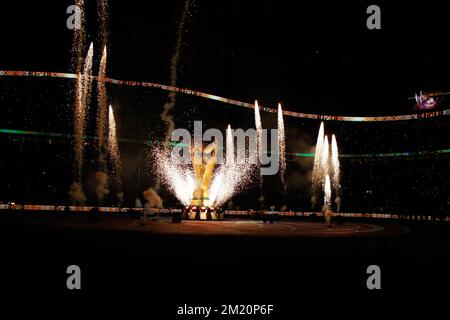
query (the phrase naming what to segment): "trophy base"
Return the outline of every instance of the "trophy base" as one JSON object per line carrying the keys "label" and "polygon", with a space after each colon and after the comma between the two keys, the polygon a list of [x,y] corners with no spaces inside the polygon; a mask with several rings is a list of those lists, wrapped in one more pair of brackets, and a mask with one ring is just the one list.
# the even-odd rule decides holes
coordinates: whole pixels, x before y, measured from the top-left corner
{"label": "trophy base", "polygon": [[185,219],[190,220],[200,220],[205,221],[218,220],[222,220],[223,216],[223,214],[218,213],[215,209],[214,207],[202,206],[190,205],[190,206],[186,208],[184,216]]}

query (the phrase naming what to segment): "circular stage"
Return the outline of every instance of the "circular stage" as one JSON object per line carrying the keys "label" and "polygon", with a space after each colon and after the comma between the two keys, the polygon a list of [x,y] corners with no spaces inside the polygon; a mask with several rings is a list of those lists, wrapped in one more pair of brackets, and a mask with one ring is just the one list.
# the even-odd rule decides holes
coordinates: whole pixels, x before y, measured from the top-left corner
{"label": "circular stage", "polygon": [[332,237],[363,236],[397,234],[405,233],[409,231],[407,228],[396,226],[372,224],[356,222],[347,223],[342,226],[333,225],[332,228],[327,227],[325,223],[319,222],[276,222],[272,224],[259,221],[234,220],[222,221],[184,221],[179,224],[173,224],[168,221],[161,220],[149,222],[143,229],[147,229],[154,233],[163,234],[209,235],[219,235],[285,237]]}
{"label": "circular stage", "polygon": [[103,217],[102,221],[98,223],[90,223],[86,216],[63,217],[51,216],[27,218],[26,221],[35,225],[41,223],[54,226],[62,227],[86,229],[104,229],[108,230],[146,232],[150,234],[173,235],[204,236],[242,236],[265,237],[341,237],[393,235],[408,233],[409,229],[401,226],[379,223],[345,222],[343,226],[337,226],[333,224],[332,228],[328,228],[324,222],[294,221],[282,221],[271,224],[260,221],[248,220],[199,221],[184,220],[180,223],[172,223],[170,219],[165,218],[157,219],[149,219],[143,224],[138,220],[133,220],[123,217]]}

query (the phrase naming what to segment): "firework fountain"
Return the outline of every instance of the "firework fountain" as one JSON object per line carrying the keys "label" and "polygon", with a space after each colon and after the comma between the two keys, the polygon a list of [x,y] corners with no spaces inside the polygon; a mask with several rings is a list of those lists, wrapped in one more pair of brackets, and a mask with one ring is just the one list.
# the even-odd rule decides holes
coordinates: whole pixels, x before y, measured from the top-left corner
{"label": "firework fountain", "polygon": [[91,43],[86,57],[83,69],[83,73],[78,75],[77,82],[77,92],[75,110],[75,133],[74,131],[75,139],[75,156],[77,167],[78,178],[81,183],[82,176],[83,152],[83,140],[85,129],[85,118],[89,107],[92,85],[92,73],[93,51],[93,43]]}
{"label": "firework fountain", "polygon": [[[92,84],[93,43],[90,44],[86,57],[83,65],[83,56],[86,24],[85,15],[85,0],[76,0],[75,3],[79,11],[79,20],[74,32],[74,38],[72,48],[72,67],[75,71],[77,75],[75,90],[74,125],[74,146],[75,168],[75,180],[70,188],[69,195],[72,201],[80,203],[84,202],[86,198],[84,194],[82,185],[83,175],[82,171],[85,127],[85,120],[91,98]],[[107,0],[99,0],[98,5],[98,13],[100,24],[100,36],[103,49],[104,48],[100,66],[98,88],[99,109],[103,110],[106,115],[106,104],[107,102],[105,84],[106,56],[106,44],[108,36],[107,28],[108,22]],[[103,174],[96,174],[94,180],[102,182],[97,186],[97,189],[103,189],[106,180]],[[103,133],[98,140],[103,143]]]}
{"label": "firework fountain", "polygon": [[234,165],[235,161],[235,152],[233,136],[231,127],[232,126],[228,125],[226,133],[226,164],[227,166],[231,166]]}
{"label": "firework fountain", "polygon": [[331,203],[332,191],[334,191],[336,195],[335,201],[337,206],[337,211],[339,211],[341,202],[340,193],[340,172],[339,153],[336,138],[334,134],[332,135],[331,144],[331,157],[330,154],[330,147],[328,137],[324,133],[324,125],[322,121],[320,127],[316,147],[312,180],[312,201],[313,207],[316,203],[319,191],[323,191],[324,197],[324,207],[331,207]]}
{"label": "firework fountain", "polygon": [[281,182],[284,190],[286,189],[285,176],[286,169],[285,148],[285,130],[284,125],[283,112],[281,106],[281,104],[278,104],[278,140],[280,168],[280,172]]}
{"label": "firework fountain", "polygon": [[[263,181],[262,174],[260,166],[261,158],[260,158],[263,151],[262,148],[263,148],[262,143],[262,125],[260,113],[260,109],[257,101],[255,101],[254,108],[255,130],[256,128],[256,151],[257,149],[256,156],[257,162],[259,166],[258,170],[259,172],[258,178],[259,182],[259,186],[261,190],[261,194],[259,198],[260,199],[264,199],[264,196],[262,190],[262,185]],[[263,201],[259,202],[262,206]]]}
{"label": "firework fountain", "polygon": [[225,181],[226,179],[229,180],[230,173],[235,165],[235,151],[233,138],[231,126],[228,125],[226,133],[226,160],[225,167],[218,173],[211,186],[211,197],[210,199],[213,204],[217,201],[220,203],[224,203],[229,197],[230,199],[229,193],[230,189],[225,192],[221,192],[221,189],[224,183],[230,183],[230,181]]}
{"label": "firework fountain", "polygon": [[324,131],[324,123],[322,122],[320,126],[319,132],[316,144],[314,163],[312,178],[313,189],[313,193],[317,192],[322,182],[323,177],[322,160],[323,149]]}
{"label": "firework fountain", "polygon": [[322,212],[325,218],[326,224],[327,222],[328,227],[331,227],[331,220],[333,216],[333,212],[331,208],[331,193],[332,195],[330,179],[328,174],[326,174],[324,188],[324,203],[323,207]]}
{"label": "firework fountain", "polygon": [[[260,113],[260,108],[257,101],[255,101],[254,109],[255,113],[254,116],[255,120],[255,124],[257,139],[257,153],[258,161],[260,164],[261,160],[261,156],[263,152],[263,148],[262,137],[263,133],[262,132],[262,123]],[[262,175],[261,177],[261,184],[262,182]]]}
{"label": "firework fountain", "polygon": [[173,156],[170,149],[164,147],[162,148],[155,148],[153,151],[153,157],[156,163],[156,172],[158,176],[167,187],[184,206],[189,206],[195,187],[194,175],[192,169],[186,165],[178,158]]}
{"label": "firework fountain", "polygon": [[[189,145],[190,164],[178,162],[172,156],[168,142],[175,127],[171,113],[176,103],[176,90],[169,95],[161,117],[167,126],[165,144],[155,152],[159,176],[182,204],[188,206],[220,206],[227,202],[234,195],[252,183],[256,171],[262,187],[261,161],[263,153],[263,132],[259,106],[256,100],[254,105],[255,115],[256,139],[257,152],[241,150],[235,146],[233,131],[230,125],[226,131],[226,162],[217,164],[218,145],[214,142],[207,146]],[[98,141],[98,153],[100,170],[93,175],[98,202],[102,202],[105,195],[109,194],[107,168],[108,170],[107,156],[109,151],[113,174],[117,184],[118,192],[123,196],[120,178],[121,170],[120,152],[117,141],[116,121],[111,105],[108,112],[108,100],[106,86],[107,47],[108,37],[108,0],[97,0],[97,10],[99,26],[99,43],[102,50],[97,80],[97,100],[98,104],[96,133]],[[81,11],[81,27],[75,30],[73,50],[73,64],[77,74],[75,101],[74,137],[76,170],[75,181],[70,190],[71,199],[85,200],[82,188],[82,180],[83,152],[86,114],[89,108],[92,86],[93,43],[91,43],[83,65],[82,56],[85,34],[84,0],[75,0]],[[190,14],[191,0],[186,0],[178,28],[176,44],[170,67],[170,84],[175,88],[177,81],[177,70],[181,55],[185,27]],[[280,177],[284,189],[286,168],[285,151],[285,131],[282,107],[278,104],[278,150],[280,165]],[[158,181],[155,188],[146,191],[145,196],[149,203],[156,203],[161,206],[162,202],[156,192],[159,186]],[[241,160],[243,154],[245,159]]]}
{"label": "firework fountain", "polygon": [[326,175],[328,175],[329,169],[330,168],[329,163],[329,145],[328,136],[325,136],[324,138],[322,155],[321,162],[322,175],[323,179],[322,181],[323,185],[324,190],[325,189]]}
{"label": "firework fountain", "polygon": [[[100,63],[98,74],[97,91],[97,99],[98,103],[97,116],[98,155],[99,171],[95,173],[94,177],[95,187],[98,202],[101,203],[105,195],[109,194],[108,181],[108,168],[106,158],[107,152],[106,129],[108,117],[108,100],[105,80],[106,78],[107,57],[108,29],[109,21],[108,0],[97,0],[97,13],[99,24],[99,41],[102,49],[102,53]],[[119,204],[121,204],[123,198],[123,194],[121,190],[120,175],[120,159],[119,150],[117,144],[114,114],[112,112],[112,108],[110,108],[109,119],[109,138],[113,141],[108,140],[110,155],[117,184],[118,190],[117,195],[119,199]]]}
{"label": "firework fountain", "polygon": [[327,174],[325,178],[324,189],[324,205],[328,207],[332,206],[331,205],[331,185],[329,175]]}
{"label": "firework fountain", "polygon": [[119,202],[119,206],[123,201],[123,194],[121,178],[121,165],[120,152],[118,144],[117,135],[116,123],[114,114],[111,104],[109,107],[109,129],[108,144],[108,148],[112,165],[112,171],[116,182],[117,196]]}
{"label": "firework fountain", "polygon": [[99,80],[97,84],[98,96],[97,126],[98,148],[100,170],[106,172],[105,151],[105,133],[106,129],[107,109],[107,103],[108,103],[106,87],[104,80],[106,76],[106,70],[107,50],[106,45],[103,50],[101,59],[100,63],[99,72],[98,76]]}
{"label": "firework fountain", "polygon": [[236,159],[235,153],[241,157],[246,153],[241,150],[235,150],[234,139],[232,132],[231,126],[228,125],[226,137],[226,162],[217,171],[211,186],[212,193],[211,200],[214,205],[218,206],[222,205],[238,192],[244,190],[252,181],[257,167],[252,163],[251,158],[241,159],[243,158]]}
{"label": "firework fountain", "polygon": [[183,163],[182,159],[175,156],[167,147],[159,148],[155,148],[153,157],[156,161],[157,165],[157,173],[161,180],[183,205],[190,208],[202,207],[209,208],[221,206],[225,203],[238,192],[243,190],[250,185],[253,180],[257,166],[247,157],[244,159],[236,159],[236,154],[245,155],[246,153],[241,150],[235,150],[233,131],[229,125],[226,131],[226,162],[217,162],[219,149],[217,143],[213,142],[207,146],[195,145],[188,147],[191,158],[191,165]]}
{"label": "firework fountain", "polygon": [[333,185],[336,195],[335,201],[337,209],[337,212],[340,212],[341,201],[340,194],[340,188],[341,190],[340,181],[340,172],[339,153],[336,138],[334,134],[332,136],[332,150],[331,155],[333,170]]}
{"label": "firework fountain", "polygon": [[332,136],[332,150],[331,155],[333,170],[334,171],[333,178],[333,185],[336,191],[339,191],[340,187],[340,178],[339,180],[340,172],[340,165],[338,157],[339,156],[336,138],[334,134]]}
{"label": "firework fountain", "polygon": [[[81,72],[83,63],[83,58],[85,31],[85,23],[84,4],[84,0],[75,0],[75,4],[79,9],[80,19],[79,24],[74,30],[74,35],[72,47],[72,53],[71,60],[72,68],[77,75]],[[77,85],[74,90],[77,91]]]}
{"label": "firework fountain", "polygon": [[78,73],[76,81],[74,117],[74,143],[75,165],[75,180],[70,188],[69,195],[72,201],[80,203],[84,202],[86,199],[83,192],[82,183],[83,149],[84,143],[83,139],[85,130],[85,120],[86,114],[90,100],[92,81],[93,44],[91,42],[84,64],[83,73]]}
{"label": "firework fountain", "polygon": [[117,138],[116,123],[114,114],[111,104],[109,107],[109,126],[108,147],[113,167],[113,171],[118,178],[120,175],[121,168],[120,153],[118,145]]}
{"label": "firework fountain", "polygon": [[99,30],[99,34],[101,46],[103,48],[107,45],[109,34],[109,18],[108,1],[106,0],[97,0],[97,14],[100,28]]}

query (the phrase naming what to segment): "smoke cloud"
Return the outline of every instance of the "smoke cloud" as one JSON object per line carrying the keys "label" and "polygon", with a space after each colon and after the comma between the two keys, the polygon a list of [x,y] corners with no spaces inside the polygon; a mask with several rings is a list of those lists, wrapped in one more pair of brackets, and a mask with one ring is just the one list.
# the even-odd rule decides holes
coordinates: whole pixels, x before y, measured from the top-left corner
{"label": "smoke cloud", "polygon": [[314,195],[312,195],[311,198],[311,205],[312,209],[315,209],[317,205],[317,197]]}
{"label": "smoke cloud", "polygon": [[124,200],[124,192],[120,191],[121,192],[117,192],[116,195],[118,201],[118,205],[120,208],[123,204]]}
{"label": "smoke cloud", "polygon": [[146,208],[163,208],[163,201],[156,191],[152,188],[150,188],[142,193],[147,202],[145,205]]}
{"label": "smoke cloud", "polygon": [[103,202],[105,195],[109,195],[108,182],[108,175],[105,173],[100,171],[95,173],[94,178],[95,188],[95,192],[97,196],[98,202],[101,203]]}
{"label": "smoke cloud", "polygon": [[68,194],[73,205],[74,204],[83,204],[85,203],[87,199],[82,189],[81,185],[75,182],[70,186],[70,188]]}
{"label": "smoke cloud", "polygon": [[264,195],[262,195],[258,198],[259,208],[262,209],[263,209],[265,204],[265,199]]}
{"label": "smoke cloud", "polygon": [[336,209],[339,214],[341,207],[341,201],[342,201],[340,196],[337,196],[335,200],[336,205]]}
{"label": "smoke cloud", "polygon": [[[182,48],[183,42],[183,38],[185,31],[185,25],[189,17],[191,4],[191,0],[186,0],[181,18],[179,23],[177,35],[177,39],[173,55],[171,59],[170,72],[170,83],[174,88],[177,84],[178,67],[181,55]],[[170,92],[168,96],[168,100],[165,104],[163,113],[161,115],[161,119],[166,123],[167,127],[167,132],[165,140],[166,145],[170,140],[170,138],[175,127],[173,116],[170,114],[176,103],[176,92]]]}

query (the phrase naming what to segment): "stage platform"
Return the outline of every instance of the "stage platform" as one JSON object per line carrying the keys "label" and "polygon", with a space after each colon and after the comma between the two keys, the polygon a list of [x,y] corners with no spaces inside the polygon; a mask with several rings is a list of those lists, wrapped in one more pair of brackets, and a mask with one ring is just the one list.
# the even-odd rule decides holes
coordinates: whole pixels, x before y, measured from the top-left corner
{"label": "stage platform", "polygon": [[142,220],[134,220],[126,217],[104,216],[99,223],[90,223],[87,215],[79,216],[34,215],[22,218],[22,222],[38,225],[56,227],[83,229],[99,229],[123,231],[145,232],[150,234],[173,235],[204,236],[242,236],[265,237],[349,237],[389,235],[403,234],[409,232],[408,228],[395,225],[378,223],[366,223],[354,221],[344,222],[344,226],[337,226],[333,224],[332,228],[328,228],[324,222],[294,221],[276,221],[272,224],[261,221],[232,219],[220,221],[200,221],[184,220],[180,223],[172,223],[170,219],[164,218],[146,219],[143,224]]}

